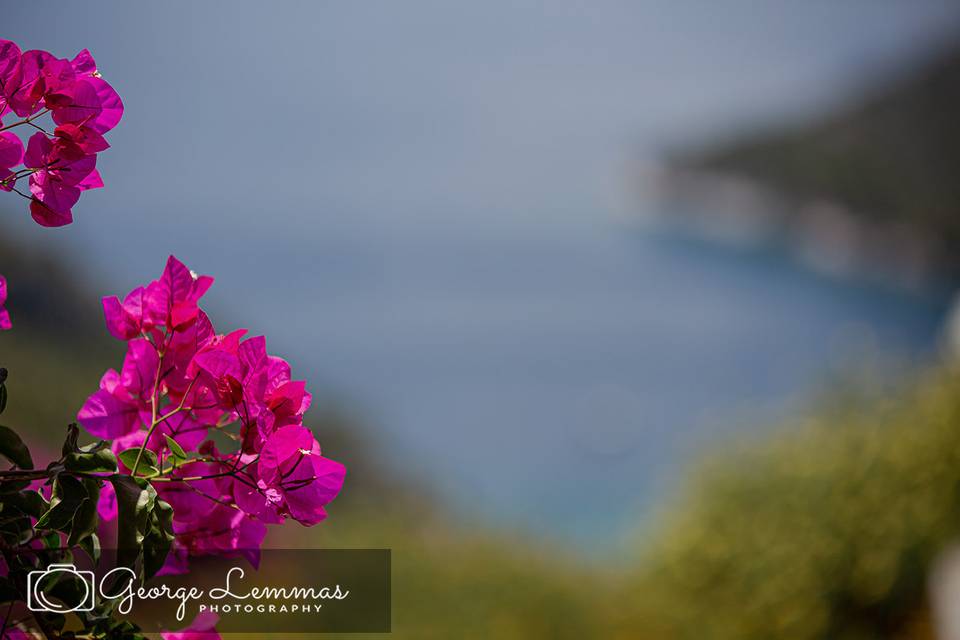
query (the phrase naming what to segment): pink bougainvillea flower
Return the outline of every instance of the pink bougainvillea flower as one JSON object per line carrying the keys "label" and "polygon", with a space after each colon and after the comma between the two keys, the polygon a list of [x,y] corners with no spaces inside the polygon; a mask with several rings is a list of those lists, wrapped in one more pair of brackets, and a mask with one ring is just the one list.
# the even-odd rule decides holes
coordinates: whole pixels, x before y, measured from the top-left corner
{"label": "pink bougainvillea flower", "polygon": [[156,576],[175,575],[182,575],[189,572],[189,551],[175,540],[174,541],[161,569],[157,572]]}
{"label": "pink bougainvillea flower", "polygon": [[7,168],[13,167],[19,164],[23,161],[24,153],[24,148],[22,143],[16,135],[12,133],[0,133],[0,167]]}
{"label": "pink bougainvillea flower", "polygon": [[[149,427],[159,362],[158,344],[164,343],[164,389],[171,394],[184,394],[193,386],[183,376],[200,343],[206,342],[213,334],[209,321],[196,305],[213,280],[206,276],[195,276],[180,262],[171,256],[162,277],[144,287],[135,288],[122,303],[115,297],[103,298],[103,305],[107,328],[116,338],[129,341],[127,354],[121,374],[112,374],[107,381],[112,385],[93,394],[78,414],[78,421],[96,435],[109,431],[115,434],[124,434],[141,427]],[[177,413],[159,424],[150,441],[150,448],[163,445],[165,434],[173,437],[186,450],[194,449],[205,438],[208,429],[222,413],[214,404],[204,411]],[[198,388],[191,392],[191,405],[204,396],[205,390]],[[165,415],[159,405],[155,415]]]}
{"label": "pink bougainvillea flower", "polygon": [[97,90],[91,82],[85,79],[78,79],[63,84],[54,92],[45,93],[45,106],[50,109],[53,121],[58,125],[70,123],[78,124],[93,123],[100,115],[102,110]]}
{"label": "pink bougainvillea flower", "polygon": [[29,139],[23,162],[27,167],[40,170],[30,176],[49,175],[57,181],[70,186],[80,186],[89,175],[96,168],[96,154],[86,154],[80,155],[75,152],[81,148],[75,144],[55,144],[43,132],[38,132]]}
{"label": "pink bougainvillea flower", "polygon": [[344,465],[322,456],[319,445],[309,430],[302,426],[290,425],[279,429],[266,440],[256,466],[257,490],[253,491],[245,485],[237,484],[235,488],[237,502],[242,509],[265,519],[274,520],[266,514],[288,515],[302,524],[310,526],[327,518],[324,506],[333,500],[342,488],[346,472]]}
{"label": "pink bougainvillea flower", "polygon": [[237,331],[218,340],[212,340],[195,355],[192,365],[200,383],[214,391],[224,407],[233,409],[243,423],[243,442],[246,450],[259,451],[268,436],[283,426],[302,424],[304,414],[309,407],[312,398],[303,381],[292,381],[289,364],[281,358],[268,355],[263,335],[240,341],[245,332]]}
{"label": "pink bougainvillea flower", "polygon": [[[159,452],[166,447],[166,436],[173,438],[184,451],[193,451],[206,439],[211,426],[216,423],[217,419],[208,413],[198,411],[196,417],[193,412],[180,412],[175,415],[159,422],[148,442],[148,447],[152,450]],[[193,399],[192,404],[208,404],[202,394],[190,394]],[[216,416],[223,415],[217,412]]]}
{"label": "pink bougainvillea flower", "polygon": [[120,97],[111,85],[96,75],[86,80],[96,91],[100,105],[100,113],[87,124],[102,134],[112,130],[121,121],[124,111],[124,106]]}
{"label": "pink bougainvillea flower", "polygon": [[98,502],[98,514],[102,520],[111,521],[115,520],[118,515],[118,505],[115,491],[111,482],[104,482],[101,487]]}
{"label": "pink bougainvillea flower", "polygon": [[7,282],[4,276],[0,275],[0,330],[8,330],[12,328],[12,325],[8,311],[4,308],[7,298]]}
{"label": "pink bougainvillea flower", "polygon": [[[198,419],[207,420],[209,424],[215,423],[223,414],[223,410],[214,396],[214,392],[205,386],[198,384],[191,367],[195,354],[205,345],[217,337],[208,316],[200,310],[196,319],[190,326],[175,332],[169,336],[164,361],[167,373],[164,379],[164,385],[172,401],[178,402],[183,400],[193,408],[192,412]],[[191,398],[183,399],[189,393]]]}
{"label": "pink bougainvillea flower", "polygon": [[150,396],[154,388],[159,362],[157,350],[148,340],[139,338],[129,341],[128,348],[120,374],[120,382],[129,396],[142,398],[145,407],[149,407],[151,400]]}
{"label": "pink bougainvillea flower", "polygon": [[89,51],[84,48],[71,62],[78,79],[85,81],[95,90],[99,107],[99,114],[86,124],[100,133],[105,133],[114,128],[122,119],[124,108],[122,101],[114,89],[105,81],[101,78],[93,58]]}
{"label": "pink bougainvillea flower", "polygon": [[[110,147],[103,136],[121,121],[124,106],[118,94],[100,75],[89,51],[83,50],[72,60],[58,58],[46,51],[32,50],[24,52],[13,42],[0,39],[0,117],[11,111],[24,120],[10,124],[9,128],[29,124],[35,126],[34,120],[47,114],[57,126],[51,139],[43,132],[36,133],[28,143],[26,154],[22,153],[22,144],[12,132],[0,132],[0,190],[23,192],[15,187],[16,181],[29,175],[31,215],[38,224],[49,227],[65,226],[73,221],[72,210],[83,191],[104,187],[104,183],[96,168],[96,155]],[[11,170],[21,159],[29,171],[16,172]]]}
{"label": "pink bougainvillea flower", "polygon": [[72,208],[79,199],[81,191],[77,187],[63,184],[61,181],[53,180],[48,172],[43,172],[30,176],[30,190],[34,197],[30,203],[30,210],[32,218],[40,225],[46,227],[58,227],[65,226],[73,222]]}
{"label": "pink bougainvillea flower", "polygon": [[[65,100],[82,89],[76,88],[76,74],[70,61],[57,58],[48,52],[39,50],[32,50],[22,53],[19,62],[19,70],[16,86],[8,91],[7,97],[10,108],[20,117],[32,116],[46,106],[53,111],[58,105],[59,101]],[[90,95],[96,99],[96,90],[91,87]],[[44,99],[49,97],[52,102],[48,105]]]}
{"label": "pink bougainvillea flower", "polygon": [[140,409],[135,400],[120,382],[120,374],[110,368],[102,377],[99,390],[90,396],[78,413],[77,420],[90,433],[101,438],[112,439],[129,434],[138,429]]}
{"label": "pink bougainvillea flower", "polygon": [[86,77],[98,75],[95,61],[88,49],[83,49],[71,60],[71,64],[75,72],[78,77]]}
{"label": "pink bougainvillea flower", "polygon": [[199,310],[197,303],[213,283],[213,278],[206,276],[194,276],[186,266],[174,257],[170,256],[164,271],[160,278],[147,285],[144,301],[144,319],[152,326],[163,326],[170,330],[181,330],[187,328],[196,320]]}
{"label": "pink bougainvillea flower", "polygon": [[215,476],[225,470],[223,466],[216,463],[192,461],[184,464],[171,473],[171,477],[180,478],[205,478],[200,480],[185,480],[178,482],[166,483],[158,489],[159,495],[174,507],[174,520],[180,524],[200,523],[210,515],[228,490],[228,485],[214,477],[206,478],[206,476]]}
{"label": "pink bougainvillea flower", "polygon": [[19,84],[21,50],[16,44],[8,40],[0,39],[0,116],[9,111],[7,97]]}
{"label": "pink bougainvillea flower", "polygon": [[31,50],[22,53],[19,57],[16,71],[12,80],[5,87],[5,94],[9,107],[20,117],[28,117],[39,111],[44,91],[44,68],[47,62],[55,58],[47,52],[36,50]]}
{"label": "pink bougainvillea flower", "polygon": [[118,339],[127,340],[158,328],[176,329],[179,336],[203,314],[199,311],[198,302],[213,283],[213,278],[206,276],[194,276],[186,266],[171,255],[160,278],[143,287],[137,287],[128,294],[122,302],[115,296],[104,297],[102,301],[107,327],[111,334]]}
{"label": "pink bougainvillea flower", "polygon": [[10,168],[19,165],[22,161],[24,153],[23,145],[19,138],[14,134],[9,132],[0,133],[0,190],[7,191],[11,191],[13,187],[13,182],[10,178],[14,175]]}
{"label": "pink bougainvillea flower", "polygon": [[156,350],[150,342],[141,337],[130,342],[121,372],[110,369],[103,376],[99,390],[90,396],[77,415],[78,422],[94,435],[102,438],[113,439],[130,434],[138,429],[151,415],[153,394],[159,361]]}
{"label": "pink bougainvillea flower", "polygon": [[31,212],[35,220],[43,226],[62,226],[72,221],[72,208],[78,200],[83,190],[95,188],[101,184],[98,176],[91,181],[89,179],[96,168],[96,155],[83,155],[72,159],[63,155],[63,147],[56,145],[42,132],[38,132],[29,139],[23,163],[36,171],[30,175],[30,189],[33,196],[31,203]]}
{"label": "pink bougainvillea flower", "polygon": [[[218,335],[198,303],[214,280],[194,273],[171,255],[160,278],[130,292],[122,301],[115,296],[102,299],[106,324],[111,334],[127,343],[127,353],[120,373],[110,369],[78,414],[78,421],[95,435],[113,439],[114,453],[140,446],[154,453],[169,482],[157,484],[158,495],[173,506],[175,543],[181,554],[244,556],[256,567],[267,526],[292,518],[309,527],[326,518],[325,506],[338,495],[345,477],[345,466],[322,456],[319,444],[302,422],[312,400],[304,382],[293,380],[289,363],[268,353],[263,336],[247,338],[245,329]],[[222,454],[208,437],[213,430],[232,436],[238,450]],[[184,555],[164,570],[182,572],[186,568]],[[113,515],[114,506],[108,496],[99,506],[102,513]],[[184,461],[179,449],[200,454]],[[238,433],[225,430],[236,423]],[[121,463],[121,472],[134,471]]]}
{"label": "pink bougainvillea flower", "polygon": [[201,523],[191,522],[183,523],[174,519],[174,530],[180,543],[193,555],[215,555],[229,557],[243,557],[255,568],[259,566],[260,558],[260,548],[266,535],[266,527],[264,523],[235,508],[217,504]]}
{"label": "pink bougainvillea flower", "polygon": [[209,611],[205,611],[198,614],[194,620],[183,630],[176,632],[165,631],[160,633],[163,640],[221,640],[220,634],[216,632],[215,627],[220,618],[217,615]]}
{"label": "pink bougainvillea flower", "polygon": [[54,141],[55,151],[58,156],[70,161],[75,161],[108,149],[109,145],[102,134],[87,126],[73,123],[66,123],[57,127],[54,132],[55,139]]}
{"label": "pink bougainvillea flower", "polygon": [[245,376],[243,364],[239,356],[242,338],[246,334],[246,330],[241,329],[222,336],[215,336],[199,349],[194,356],[188,372],[192,376],[197,376],[201,382],[215,391],[223,404],[233,409],[242,401],[242,385],[237,392],[236,387]]}
{"label": "pink bougainvillea flower", "polygon": [[275,378],[270,381],[276,383],[264,394],[264,399],[273,423],[272,432],[284,426],[301,424],[304,414],[310,407],[312,396],[306,390],[304,381],[283,380],[279,381]]}
{"label": "pink bougainvillea flower", "polygon": [[122,304],[116,296],[103,297],[102,302],[107,328],[111,335],[120,340],[129,340],[140,335],[142,330],[143,306],[144,287],[137,287],[126,296]]}

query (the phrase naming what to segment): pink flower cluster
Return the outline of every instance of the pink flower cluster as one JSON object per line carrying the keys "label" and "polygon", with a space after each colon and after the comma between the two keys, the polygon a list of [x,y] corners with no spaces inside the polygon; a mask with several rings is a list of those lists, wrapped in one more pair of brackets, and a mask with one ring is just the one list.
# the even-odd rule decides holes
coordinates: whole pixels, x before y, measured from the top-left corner
{"label": "pink flower cluster", "polygon": [[12,325],[8,311],[4,308],[7,298],[7,282],[4,276],[0,275],[0,330],[8,330],[12,328]]}
{"label": "pink flower cluster", "polygon": [[[99,390],[92,394],[78,413],[78,421],[93,435],[113,441],[114,452],[140,447],[157,455],[157,467],[150,472],[164,482],[153,482],[160,496],[174,506],[174,528],[178,542],[167,563],[172,570],[185,555],[245,553],[255,565],[267,525],[291,518],[309,527],[326,518],[325,506],[339,493],[345,477],[345,466],[322,456],[320,446],[302,419],[312,400],[303,382],[293,380],[288,362],[267,352],[264,337],[245,338],[245,329],[219,336],[198,304],[214,279],[195,275],[171,255],[161,278],[130,292],[122,302],[114,296],[102,299],[108,329],[114,337],[127,342],[127,353],[121,371],[109,370],[102,377]],[[110,519],[116,512],[110,490],[102,492],[101,515]],[[222,452],[210,438],[214,432],[235,443],[233,452]],[[186,459],[175,460],[168,438],[185,452],[197,452]],[[139,474],[149,470],[149,463],[127,471]]]}
{"label": "pink flower cluster", "polygon": [[[30,199],[31,215],[40,225],[51,227],[62,226],[72,222],[72,208],[77,202],[82,191],[102,187],[103,183],[96,168],[97,154],[110,147],[103,136],[122,119],[123,105],[118,93],[100,76],[90,52],[84,49],[71,60],[57,58],[46,51],[34,50],[24,52],[12,41],[0,40],[0,190],[16,192]],[[29,139],[25,151],[21,139],[9,130],[24,124],[37,130]],[[37,124],[36,120],[48,113],[56,127],[52,133]],[[28,177],[30,196],[18,189],[17,181]],[[11,112],[22,119],[5,126],[2,119]],[[14,171],[22,163],[25,168]]]}

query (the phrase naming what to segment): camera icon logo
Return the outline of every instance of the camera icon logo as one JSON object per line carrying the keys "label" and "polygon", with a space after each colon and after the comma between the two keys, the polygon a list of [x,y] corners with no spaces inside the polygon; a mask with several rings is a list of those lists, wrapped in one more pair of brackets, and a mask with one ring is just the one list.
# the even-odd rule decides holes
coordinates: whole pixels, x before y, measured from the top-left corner
{"label": "camera icon logo", "polygon": [[[92,571],[78,570],[74,564],[52,564],[45,569],[30,572],[27,577],[27,602],[29,610],[34,611],[67,614],[65,613],[92,611],[95,605],[95,577]],[[81,602],[68,603],[50,599],[44,591],[60,581],[73,577],[77,578],[77,583],[82,586],[77,597]]]}

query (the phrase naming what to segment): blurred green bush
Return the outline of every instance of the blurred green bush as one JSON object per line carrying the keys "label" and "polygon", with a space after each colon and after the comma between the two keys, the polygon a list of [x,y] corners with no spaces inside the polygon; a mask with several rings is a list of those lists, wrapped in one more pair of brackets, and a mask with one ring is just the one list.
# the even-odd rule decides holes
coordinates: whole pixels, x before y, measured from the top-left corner
{"label": "blurred green bush", "polygon": [[644,543],[643,559],[624,589],[618,630],[623,637],[711,640],[764,638],[801,639],[932,638],[926,593],[928,572],[939,553],[960,534],[960,377],[955,371],[936,371],[900,392],[857,395],[832,403],[819,417],[794,426],[759,445],[751,445],[702,465],[692,480],[688,500],[669,509],[655,534]]}

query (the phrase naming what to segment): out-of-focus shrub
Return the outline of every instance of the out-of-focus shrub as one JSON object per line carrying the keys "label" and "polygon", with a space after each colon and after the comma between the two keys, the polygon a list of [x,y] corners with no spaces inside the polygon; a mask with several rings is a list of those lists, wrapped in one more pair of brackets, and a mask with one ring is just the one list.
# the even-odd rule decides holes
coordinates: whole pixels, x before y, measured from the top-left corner
{"label": "out-of-focus shrub", "polygon": [[938,372],[925,377],[899,396],[861,397],[828,409],[818,418],[792,428],[783,434],[706,463],[694,477],[687,501],[673,507],[644,548],[644,560],[624,593],[620,630],[624,637],[712,639],[931,638],[926,586],[928,573],[940,550],[960,536],[960,376],[955,372]]}

